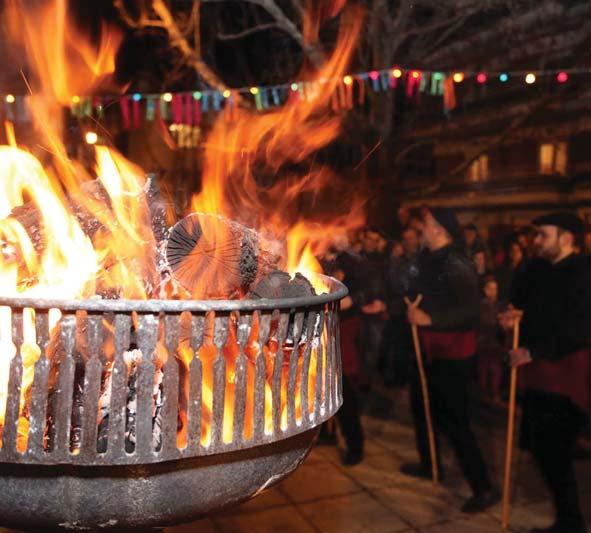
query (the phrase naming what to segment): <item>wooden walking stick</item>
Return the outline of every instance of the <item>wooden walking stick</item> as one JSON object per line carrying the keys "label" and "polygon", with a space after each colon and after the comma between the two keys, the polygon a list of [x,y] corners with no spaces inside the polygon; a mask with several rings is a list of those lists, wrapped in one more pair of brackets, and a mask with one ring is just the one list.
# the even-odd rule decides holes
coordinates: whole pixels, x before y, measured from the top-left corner
{"label": "wooden walking stick", "polygon": [[[414,347],[421,384],[425,416],[427,428],[432,470],[432,478],[434,483],[438,484],[439,480],[439,476],[436,445],[431,413],[429,392],[428,385],[424,368],[418,331],[418,326],[412,325],[412,332]],[[418,307],[423,298],[420,294],[413,303],[406,297],[403,299],[408,307]]]}
{"label": "wooden walking stick", "polygon": [[[515,419],[516,389],[517,391],[517,367],[512,367],[510,375],[510,389],[506,447],[504,471],[503,500],[502,498],[502,523],[503,531],[507,530],[509,522],[510,504],[510,490],[514,433]],[[513,328],[513,340],[512,347],[515,351],[519,346],[520,324],[520,318],[516,316]]]}

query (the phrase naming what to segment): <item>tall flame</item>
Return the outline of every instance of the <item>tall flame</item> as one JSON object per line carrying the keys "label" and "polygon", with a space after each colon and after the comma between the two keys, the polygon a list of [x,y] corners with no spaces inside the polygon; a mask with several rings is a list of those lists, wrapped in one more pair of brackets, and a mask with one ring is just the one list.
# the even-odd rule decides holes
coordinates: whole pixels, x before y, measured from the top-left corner
{"label": "tall flame", "polygon": [[[104,25],[100,42],[97,47],[68,20],[66,0],[40,3],[36,9],[23,9],[22,1],[8,0],[4,18],[14,43],[24,48],[34,75],[29,81],[34,92],[27,100],[41,144],[53,158],[46,168],[30,153],[17,147],[12,127],[8,124],[7,133],[12,146],[0,146],[0,292],[3,296],[60,299],[90,298],[99,292],[106,295],[113,293],[132,298],[146,298],[152,272],[154,241],[143,198],[143,172],[106,147],[97,147],[97,181],[79,165],[69,159],[62,138],[63,105],[71,105],[78,95],[89,94],[114,72],[116,52],[121,41],[120,33]],[[32,383],[34,364],[41,352],[36,344],[33,312],[25,310],[23,317],[23,342],[20,351],[23,361],[22,412],[25,408],[25,395]],[[3,422],[6,403],[6,382],[10,361],[16,352],[12,339],[10,308],[0,310],[0,344],[3,348],[0,360],[0,426]],[[23,448],[27,433],[26,419],[21,417],[19,423],[19,447]],[[100,227],[92,233],[83,224],[88,216],[98,221]],[[53,312],[50,325],[53,330],[60,317]]]}
{"label": "tall flame", "polygon": [[[91,176],[78,164],[70,160],[62,140],[63,107],[105,85],[115,68],[115,57],[122,35],[106,25],[96,46],[74,26],[68,17],[66,0],[39,3],[40,8],[24,11],[19,0],[7,0],[6,19],[14,41],[25,49],[34,73],[29,104],[41,145],[52,157],[45,167],[30,153],[18,147],[11,128],[6,128],[12,145],[0,147],[0,295],[60,299],[88,298],[98,294],[106,297],[153,298],[158,280],[155,263],[156,246],[146,202],[144,173],[110,148],[96,147],[96,176]],[[330,103],[352,54],[363,21],[358,9],[345,10],[336,49],[324,66],[277,111],[263,114],[240,108],[221,115],[207,138],[201,192],[192,199],[192,210],[219,214],[254,227],[271,240],[284,240],[287,257],[284,266],[290,273],[304,272],[321,292],[326,289],[312,274],[321,270],[315,257],[328,247],[333,237],[364,221],[360,202],[343,202],[344,215],[310,221],[300,212],[302,198],[313,199],[338,181],[338,176],[327,167],[313,164],[312,156],[339,136],[342,118],[329,112]],[[19,430],[19,449],[27,445],[26,394],[32,384],[34,363],[41,354],[36,342],[33,312],[23,312],[23,376]],[[0,307],[0,433],[4,422],[8,370],[16,349],[12,338],[11,309]],[[227,345],[222,350],[227,368],[223,440],[232,439],[236,359],[239,351],[235,329],[230,328]],[[203,422],[201,440],[205,444],[210,440],[213,376],[217,347],[206,341],[198,353],[203,365]],[[246,379],[252,394],[254,359],[262,352],[269,370],[281,349],[285,357],[300,356],[298,346],[281,347],[273,337],[265,346],[258,346],[256,322],[244,352],[249,361]],[[319,17],[333,16],[344,4],[341,0],[307,18],[304,34],[309,39],[317,34]],[[272,431],[270,375],[265,388],[265,431]],[[309,386],[308,398],[313,398],[317,353],[313,348],[308,384],[298,383],[297,388]],[[194,355],[189,347],[182,344],[177,355],[187,371]],[[60,316],[53,312],[49,331],[55,335]],[[286,423],[286,391],[282,390],[282,428]],[[314,407],[299,405],[299,394],[295,405],[299,417]],[[245,436],[252,434],[252,418],[245,418]],[[159,342],[160,364],[170,355]],[[254,397],[247,397],[247,409],[252,413]],[[275,184],[264,188],[265,179]]]}
{"label": "tall flame", "polygon": [[[326,63],[307,83],[291,94],[288,103],[281,109],[263,114],[245,109],[231,110],[232,117],[220,117],[206,140],[201,192],[192,199],[192,211],[214,212],[256,227],[264,233],[286,237],[288,245],[286,267],[292,274],[299,270],[321,272],[320,267],[311,252],[321,253],[330,243],[329,235],[340,234],[363,223],[362,202],[358,200],[341,206],[346,215],[332,220],[323,220],[316,231],[309,232],[315,226],[301,218],[299,211],[301,199],[319,194],[322,190],[339,183],[339,177],[327,167],[315,165],[311,158],[316,152],[334,140],[341,131],[342,116],[330,113],[329,108],[333,93],[337,90],[356,44],[363,18],[358,9],[349,9],[344,14],[335,51]],[[313,35],[315,30],[309,28],[318,18],[306,17],[306,34]],[[269,187],[262,186],[261,181],[268,178],[276,183]],[[334,4],[337,11],[342,2]],[[308,167],[304,173],[299,169]]]}

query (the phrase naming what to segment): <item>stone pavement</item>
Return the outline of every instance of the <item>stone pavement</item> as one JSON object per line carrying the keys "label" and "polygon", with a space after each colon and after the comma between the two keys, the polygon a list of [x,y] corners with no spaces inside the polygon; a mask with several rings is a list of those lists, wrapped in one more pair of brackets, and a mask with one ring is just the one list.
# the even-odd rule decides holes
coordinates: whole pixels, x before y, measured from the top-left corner
{"label": "stone pavement", "polygon": [[[463,515],[459,510],[461,504],[469,495],[469,489],[460,474],[451,452],[444,445],[443,452],[447,478],[440,488],[427,481],[420,481],[401,475],[397,470],[403,462],[417,459],[405,390],[396,393],[382,391],[383,396],[373,397],[366,411],[379,413],[364,415],[363,420],[366,437],[366,457],[362,463],[353,467],[342,467],[337,448],[322,446],[314,448],[305,463],[289,478],[250,501],[222,514],[187,525],[167,528],[166,533],[214,532],[259,533],[353,533],[358,532],[387,533],[391,532],[476,533],[500,532],[500,504],[488,512],[473,516]],[[552,520],[552,510],[547,491],[528,454],[516,450],[514,456],[515,485],[511,519],[511,531],[524,533],[533,527],[548,526]],[[478,423],[475,427],[488,463],[498,484],[502,486],[505,428],[505,413],[479,408],[477,413]],[[591,523],[591,460],[576,462],[583,503],[589,525]]]}

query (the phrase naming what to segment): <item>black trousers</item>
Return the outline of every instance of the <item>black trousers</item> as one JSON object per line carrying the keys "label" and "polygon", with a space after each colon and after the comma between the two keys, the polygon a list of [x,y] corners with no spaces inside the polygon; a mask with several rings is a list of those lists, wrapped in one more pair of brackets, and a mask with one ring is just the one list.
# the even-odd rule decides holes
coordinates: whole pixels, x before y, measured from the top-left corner
{"label": "black trousers", "polygon": [[413,353],[413,348],[410,330],[405,318],[401,317],[392,317],[386,324],[383,337],[383,347],[380,354],[382,354],[379,368],[386,384],[398,387],[403,387],[408,383]]}
{"label": "black trousers", "polygon": [[362,452],[364,437],[360,419],[359,406],[357,398],[357,393],[349,378],[343,374],[342,378],[343,392],[343,403],[340,409],[337,413],[337,420],[346,443],[347,449],[353,452]]}
{"label": "black trousers", "polygon": [[573,454],[577,438],[585,426],[585,415],[567,397],[529,390],[524,395],[521,443],[523,448],[530,450],[539,468],[552,495],[556,513],[556,522],[567,530],[581,528],[584,522],[580,506],[578,488],[574,468]]}
{"label": "black trousers", "polygon": [[[491,484],[487,468],[475,437],[470,426],[468,403],[468,385],[473,364],[473,358],[457,360],[435,360],[425,366],[431,402],[431,409],[436,440],[440,431],[448,438],[460,467],[474,494],[478,494],[491,488]],[[431,463],[422,391],[417,368],[411,381],[411,404],[415,425],[416,442],[421,461],[425,468],[431,468]],[[441,448],[437,445],[438,455]]]}

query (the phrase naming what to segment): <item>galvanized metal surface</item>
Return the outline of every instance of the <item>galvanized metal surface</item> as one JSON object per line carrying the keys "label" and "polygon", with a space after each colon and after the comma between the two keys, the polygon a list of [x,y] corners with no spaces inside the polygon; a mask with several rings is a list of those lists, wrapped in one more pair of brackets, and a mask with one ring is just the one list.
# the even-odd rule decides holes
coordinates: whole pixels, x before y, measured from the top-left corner
{"label": "galvanized metal surface", "polygon": [[[338,302],[347,292],[337,280],[326,278],[330,294],[286,300],[213,301],[153,301],[91,300],[67,302],[0,298],[0,306],[11,307],[12,341],[18,348],[10,363],[5,417],[1,441],[0,462],[36,465],[141,465],[228,453],[269,444],[307,432],[332,416],[342,403],[340,350],[338,344]],[[27,353],[19,348],[31,338],[29,318],[31,308],[34,312],[35,342],[42,352],[36,363],[22,366]],[[143,355],[132,373],[126,355],[136,347]],[[57,307],[63,311],[57,327],[50,331],[50,310]],[[100,403],[107,396],[108,424],[99,425]],[[134,397],[133,427],[130,431],[130,394]],[[35,375],[31,386],[24,388],[23,375]],[[181,346],[190,351],[190,361],[178,354]],[[155,385],[155,376],[161,377],[161,385]],[[162,347],[166,347],[167,357],[162,357]],[[209,349],[209,358],[202,356]]]}
{"label": "galvanized metal surface", "polygon": [[252,497],[283,479],[300,465],[308,453],[318,429],[311,429],[287,439],[264,445],[219,455],[144,465],[100,466],[0,464],[0,526],[37,532],[46,530],[83,531],[100,531],[111,529],[128,532],[130,528],[153,528],[187,522]]}
{"label": "galvanized metal surface", "polygon": [[177,312],[240,311],[249,311],[300,308],[332,302],[340,300],[348,294],[346,287],[336,279],[321,275],[316,275],[325,281],[331,292],[308,297],[286,298],[280,300],[270,299],[246,300],[145,300],[105,299],[69,300],[21,298],[12,298],[0,296],[0,306],[5,306],[13,308],[60,309],[66,311],[73,311],[82,310],[90,312],[129,312],[134,311],[144,313]]}

